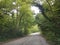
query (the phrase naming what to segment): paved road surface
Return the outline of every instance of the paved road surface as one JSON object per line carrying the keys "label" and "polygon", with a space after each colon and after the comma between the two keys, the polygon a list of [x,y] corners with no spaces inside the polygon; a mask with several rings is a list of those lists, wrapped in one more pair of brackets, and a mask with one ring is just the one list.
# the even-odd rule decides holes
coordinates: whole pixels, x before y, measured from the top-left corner
{"label": "paved road surface", "polygon": [[5,45],[48,45],[46,41],[43,37],[38,34],[40,33],[32,33],[34,34],[30,34],[29,36],[19,39],[17,39],[17,40],[6,43],[2,44]]}

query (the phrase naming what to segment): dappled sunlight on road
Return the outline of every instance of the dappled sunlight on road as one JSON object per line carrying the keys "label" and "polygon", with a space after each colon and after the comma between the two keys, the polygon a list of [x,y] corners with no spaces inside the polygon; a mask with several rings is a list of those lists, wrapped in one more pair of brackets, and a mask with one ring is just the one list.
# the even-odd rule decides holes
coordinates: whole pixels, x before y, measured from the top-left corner
{"label": "dappled sunlight on road", "polygon": [[42,32],[38,32],[30,34],[31,35],[40,35],[41,33]]}

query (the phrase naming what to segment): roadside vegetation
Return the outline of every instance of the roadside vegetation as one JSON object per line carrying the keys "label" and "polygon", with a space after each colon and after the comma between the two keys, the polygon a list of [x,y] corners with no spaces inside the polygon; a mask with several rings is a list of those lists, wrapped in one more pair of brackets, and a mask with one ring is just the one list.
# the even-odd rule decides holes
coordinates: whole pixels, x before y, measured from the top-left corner
{"label": "roadside vegetation", "polygon": [[31,9],[31,6],[34,5],[34,6],[39,3],[39,1],[31,0],[8,0],[10,1],[6,0],[0,0],[0,42],[4,41],[8,39],[14,38],[21,37],[25,36],[31,33],[37,32],[41,31],[39,32],[43,32],[42,33],[51,45],[60,45],[60,0],[39,0],[41,1],[41,5],[37,5],[40,10],[40,13],[36,14],[36,16],[33,15],[35,15]]}

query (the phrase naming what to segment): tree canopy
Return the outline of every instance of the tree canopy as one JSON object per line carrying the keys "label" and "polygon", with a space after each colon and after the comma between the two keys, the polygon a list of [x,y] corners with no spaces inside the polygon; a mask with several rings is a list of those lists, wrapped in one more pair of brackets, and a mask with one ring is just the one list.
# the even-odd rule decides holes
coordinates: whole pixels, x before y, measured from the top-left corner
{"label": "tree canopy", "polygon": [[[32,32],[34,32],[38,30],[41,30],[42,34],[45,35],[46,39],[49,40],[51,45],[60,45],[60,3],[59,5],[60,1],[60,0],[0,0],[0,41],[11,38],[19,37],[27,35]],[[37,6],[40,10],[40,14],[39,12],[35,17],[33,11],[31,9],[32,4],[33,6]]]}

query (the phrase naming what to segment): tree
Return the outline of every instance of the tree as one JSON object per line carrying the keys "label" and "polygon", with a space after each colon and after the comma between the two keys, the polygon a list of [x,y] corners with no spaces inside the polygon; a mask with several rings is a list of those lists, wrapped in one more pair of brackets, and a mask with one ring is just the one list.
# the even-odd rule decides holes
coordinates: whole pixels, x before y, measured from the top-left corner
{"label": "tree", "polygon": [[10,1],[5,0],[1,0],[0,3],[0,39],[3,40],[1,39],[12,38],[10,37],[14,38],[12,37],[18,37],[23,36],[28,34],[30,30],[29,31],[30,27],[32,27],[34,25],[34,23],[33,25],[35,18],[34,20],[33,14],[30,9],[31,3],[31,1],[29,0],[8,0]]}
{"label": "tree", "polygon": [[[60,35],[59,37],[60,33],[60,25],[59,27],[60,23],[60,22],[59,18],[60,20],[59,16],[60,15],[59,12],[60,8],[59,10],[60,7],[59,2],[59,0],[45,0],[46,3],[43,3],[43,8],[44,6],[46,16],[47,16],[54,22],[52,23],[43,18],[42,19],[40,14],[39,13],[40,16],[37,15],[36,18],[38,22],[37,22],[39,27],[41,27],[43,35],[46,35],[44,36],[48,39],[46,40],[49,40],[51,45],[60,45],[59,41],[60,42],[59,38],[60,40]],[[43,16],[42,15],[42,17],[43,17]],[[50,33],[47,33],[48,32]]]}

